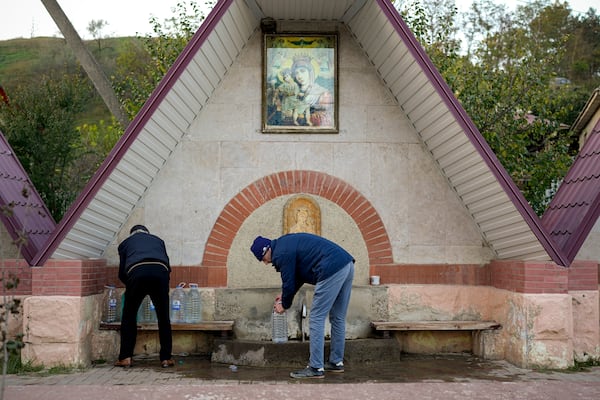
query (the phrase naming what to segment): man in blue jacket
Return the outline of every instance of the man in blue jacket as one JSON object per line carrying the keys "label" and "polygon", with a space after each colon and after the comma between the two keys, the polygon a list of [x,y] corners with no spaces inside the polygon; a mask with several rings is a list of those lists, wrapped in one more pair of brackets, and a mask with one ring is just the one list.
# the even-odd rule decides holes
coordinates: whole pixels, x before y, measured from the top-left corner
{"label": "man in blue jacket", "polygon": [[[271,263],[281,275],[282,291],[275,301],[274,308],[279,314],[291,307],[295,295],[304,283],[315,285],[309,325],[310,339],[310,354],[309,365],[303,370],[293,372],[289,375],[294,378],[324,378],[324,371],[337,372],[344,372],[345,328],[345,321],[350,298],[354,273],[354,258],[345,250],[335,243],[317,235],[306,233],[296,233],[285,235],[273,240],[258,235],[250,249],[257,259],[267,265]],[[325,318],[329,315],[331,327],[331,338],[329,360],[325,364],[324,356]]]}
{"label": "man in blue jacket", "polygon": [[136,225],[131,228],[129,237],[118,246],[118,251],[120,259],[119,272],[119,278],[126,286],[123,312],[121,324],[121,339],[119,359],[113,365],[121,367],[131,367],[137,332],[137,312],[145,296],[149,295],[155,307],[158,324],[160,348],[159,357],[163,368],[175,366],[171,355],[172,349],[172,336],[169,312],[170,305],[169,298],[170,265],[164,241],[157,236],[150,234],[147,228],[142,225]]}

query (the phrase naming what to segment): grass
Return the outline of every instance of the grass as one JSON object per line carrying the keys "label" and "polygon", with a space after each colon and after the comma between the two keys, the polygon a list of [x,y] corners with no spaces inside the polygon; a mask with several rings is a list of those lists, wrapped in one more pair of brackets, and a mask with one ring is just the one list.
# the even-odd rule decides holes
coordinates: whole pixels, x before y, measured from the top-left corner
{"label": "grass", "polygon": [[568,368],[567,370],[573,372],[584,372],[589,371],[589,368],[593,367],[600,366],[600,359],[595,359],[591,358],[585,361],[575,361],[573,366]]}
{"label": "grass", "polygon": [[[48,368],[43,365],[38,365],[34,364],[30,361],[23,363],[19,354],[10,354],[8,359],[7,372],[8,375],[12,375],[35,374],[39,376],[43,376],[67,374],[82,370],[84,368],[61,364]],[[0,367],[2,367],[2,363],[0,359]]]}
{"label": "grass", "polygon": [[[39,372],[44,369],[43,365],[34,365],[29,361],[26,363],[22,363],[20,355],[14,354],[9,354],[7,366],[7,374],[21,374]],[[3,367],[2,363],[0,363],[0,367]]]}

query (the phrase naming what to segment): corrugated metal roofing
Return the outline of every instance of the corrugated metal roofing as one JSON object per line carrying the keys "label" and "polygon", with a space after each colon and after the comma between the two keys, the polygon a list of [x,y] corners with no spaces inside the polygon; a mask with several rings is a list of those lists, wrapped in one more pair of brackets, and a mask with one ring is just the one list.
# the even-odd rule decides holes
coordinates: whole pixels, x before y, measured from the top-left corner
{"label": "corrugated metal roofing", "polygon": [[56,225],[45,204],[31,182],[27,174],[15,155],[4,135],[0,131],[0,206],[9,213],[0,212],[0,218],[13,239],[20,243],[20,238],[24,239],[20,249],[24,259],[30,263],[34,257],[42,248],[55,229]]}
{"label": "corrugated metal roofing", "polygon": [[[561,248],[567,257],[569,262],[573,260],[600,215],[600,121],[598,121],[591,132],[545,213],[542,219],[544,227],[548,230],[555,241]],[[600,112],[600,104],[597,104],[596,109],[591,112]]]}
{"label": "corrugated metal roofing", "polygon": [[432,155],[481,230],[499,259],[551,260],[564,265],[565,259],[542,227],[541,223],[462,108],[398,13],[388,0],[224,0],[218,2],[201,27],[132,123],[85,190],[63,219],[54,235],[34,261],[41,264],[51,255],[55,258],[99,257],[115,237],[123,224],[168,158],[196,115],[202,109],[265,16],[277,20],[333,21],[344,23],[375,66],[383,82],[399,103],[399,112],[406,113]]}

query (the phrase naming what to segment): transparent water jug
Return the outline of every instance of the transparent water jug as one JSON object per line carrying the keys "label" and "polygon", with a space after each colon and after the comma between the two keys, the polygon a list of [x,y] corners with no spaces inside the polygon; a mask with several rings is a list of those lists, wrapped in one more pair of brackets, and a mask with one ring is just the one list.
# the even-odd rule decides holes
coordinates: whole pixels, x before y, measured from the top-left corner
{"label": "transparent water jug", "polygon": [[200,293],[198,289],[198,284],[190,283],[189,286],[190,288],[187,295],[186,310],[186,322],[191,323],[198,323],[202,320],[201,315],[201,297]]}
{"label": "transparent water jug", "polygon": [[155,308],[150,296],[146,296],[143,301],[140,307],[138,314],[138,320],[142,323],[157,323],[157,318]]}
{"label": "transparent water jug", "polygon": [[185,314],[186,294],[183,288],[186,285],[183,282],[178,284],[176,288],[172,292],[170,302],[170,317],[171,323],[185,323]]}
{"label": "transparent water jug", "polygon": [[278,313],[274,310],[272,314],[272,341],[275,343],[282,343],[287,342],[288,338],[287,329],[287,321],[286,312]]}
{"label": "transparent water jug", "polygon": [[104,311],[103,309],[104,316],[104,320],[109,323],[118,321],[118,299],[116,289],[114,285],[108,285],[104,287],[108,290],[107,291],[104,303]]}

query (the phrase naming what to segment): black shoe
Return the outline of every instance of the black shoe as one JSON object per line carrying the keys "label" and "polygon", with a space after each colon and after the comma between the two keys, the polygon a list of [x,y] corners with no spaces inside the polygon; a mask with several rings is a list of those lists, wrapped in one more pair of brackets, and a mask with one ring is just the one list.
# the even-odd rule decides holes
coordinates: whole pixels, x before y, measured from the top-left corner
{"label": "black shoe", "polygon": [[344,366],[343,362],[338,362],[340,363],[335,364],[331,362],[327,362],[325,365],[324,370],[328,372],[339,373],[343,373],[344,371]]}
{"label": "black shoe", "polygon": [[324,371],[321,367],[319,369],[308,366],[305,369],[289,373],[292,378],[302,379],[309,378],[315,378],[319,379],[324,378]]}

